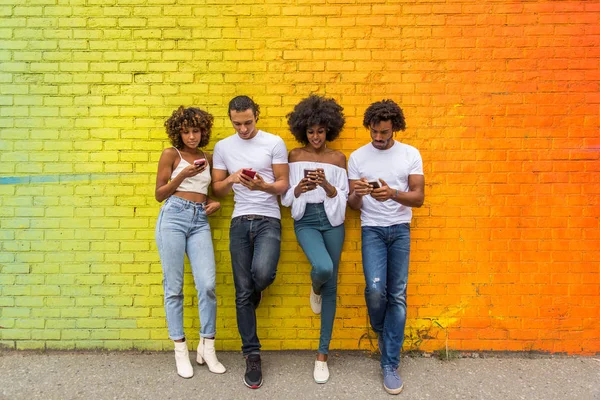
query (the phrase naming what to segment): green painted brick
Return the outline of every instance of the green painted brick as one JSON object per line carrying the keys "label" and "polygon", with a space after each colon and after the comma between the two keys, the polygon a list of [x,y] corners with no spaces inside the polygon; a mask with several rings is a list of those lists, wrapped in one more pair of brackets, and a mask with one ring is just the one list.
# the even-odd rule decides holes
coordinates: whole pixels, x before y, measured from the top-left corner
{"label": "green painted brick", "polygon": [[31,311],[31,317],[34,318],[40,318],[45,320],[49,318],[60,318],[61,313],[60,309],[40,308],[32,308]]}
{"label": "green painted brick", "polygon": [[129,350],[134,348],[133,343],[133,341],[129,340],[124,340],[120,339],[122,340],[108,340],[104,341],[103,347],[108,350]]}
{"label": "green painted brick", "polygon": [[12,328],[10,329],[4,329],[0,330],[1,338],[3,340],[31,340],[31,329],[18,329]]}
{"label": "green painted brick", "polygon": [[31,338],[34,340],[60,340],[61,335],[61,331],[58,329],[46,329],[40,330],[36,329],[31,331]]}
{"label": "green painted brick", "polygon": [[6,264],[0,266],[0,271],[3,275],[6,274],[28,274],[30,271],[30,266],[27,264],[18,264],[6,265]]}
{"label": "green painted brick", "polygon": [[132,306],[133,304],[133,300],[131,296],[115,296],[108,298],[105,300],[105,304],[108,306],[114,305],[119,306]]}
{"label": "green painted brick", "polygon": [[91,312],[92,311],[88,308],[74,308],[70,309],[61,309],[61,317],[66,318],[86,318],[90,316]]}
{"label": "green painted brick", "polygon": [[15,298],[15,306],[24,308],[27,307],[43,307],[44,305],[44,297],[40,296],[18,296],[16,297]]}
{"label": "green painted brick", "polygon": [[88,329],[101,329],[105,328],[105,320],[97,318],[81,318],[77,320],[76,325],[77,328]]}
{"label": "green painted brick", "polygon": [[46,322],[46,328],[53,329],[71,329],[75,328],[76,324],[76,320],[74,319],[47,319]]}
{"label": "green painted brick", "polygon": [[131,308],[125,308],[121,310],[121,317],[126,318],[131,318],[135,319],[137,318],[148,317],[150,314],[150,310],[147,308],[129,307]]}
{"label": "green painted brick", "polygon": [[61,333],[61,340],[67,340],[88,339],[90,336],[90,331],[86,329],[64,329]]}
{"label": "green painted brick", "polygon": [[[15,326],[15,321],[17,321],[13,318],[8,318],[0,317],[0,334],[2,331],[2,329],[7,329],[16,327]],[[1,317],[1,313],[0,315]]]}
{"label": "green painted brick", "polygon": [[134,329],[122,329],[120,332],[120,339],[131,340],[146,340],[150,339],[150,331],[146,329],[143,329],[138,328]]}
{"label": "green painted brick", "polygon": [[61,288],[61,295],[64,296],[71,296],[77,298],[75,297],[84,296],[89,296],[91,291],[90,287],[74,285],[73,286],[69,285],[62,285]]}
{"label": "green painted brick", "polygon": [[22,329],[43,329],[44,327],[44,320],[42,319],[20,318],[15,321],[15,328]]}
{"label": "green painted brick", "polygon": [[131,319],[107,319],[106,322],[106,328],[113,329],[130,329],[137,328],[136,321]]}
{"label": "green painted brick", "polygon": [[16,349],[16,345],[15,341],[3,340],[1,339],[2,335],[1,331],[0,334],[0,349],[2,349],[11,350]]}
{"label": "green painted brick", "polygon": [[29,296],[31,293],[31,287],[27,286],[18,286],[14,285],[12,286],[5,286],[2,291],[4,296]]}
{"label": "green painted brick", "polygon": [[95,340],[115,340],[119,339],[120,335],[120,330],[118,329],[95,329],[91,332],[90,339]]}
{"label": "green painted brick", "polygon": [[56,285],[42,285],[32,288],[32,293],[37,296],[59,296],[60,294],[60,287]]}
{"label": "green painted brick", "polygon": [[17,341],[16,344],[16,349],[19,350],[44,350],[46,347],[46,342],[42,340],[35,341],[33,340],[29,340],[27,341]]}
{"label": "green painted brick", "polygon": [[46,298],[45,302],[47,307],[53,307],[60,308],[73,307],[75,304],[75,300],[74,298],[66,297],[46,297]]}

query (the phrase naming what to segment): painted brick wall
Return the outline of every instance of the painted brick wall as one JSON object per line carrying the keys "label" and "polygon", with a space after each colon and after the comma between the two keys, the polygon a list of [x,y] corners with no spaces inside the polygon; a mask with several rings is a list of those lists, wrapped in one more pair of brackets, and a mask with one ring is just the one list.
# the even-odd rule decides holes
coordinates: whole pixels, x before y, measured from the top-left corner
{"label": "painted brick wall", "polygon": [[[161,123],[180,104],[204,107],[217,117],[211,145],[232,133],[225,107],[232,96],[249,93],[263,108],[259,128],[281,135],[291,149],[294,143],[283,118],[300,99],[314,92],[336,98],[346,108],[347,128],[333,145],[347,154],[369,140],[361,124],[362,111],[373,101],[392,97],[404,107],[408,129],[396,138],[421,149],[426,173],[426,204],[414,214],[406,350],[434,350],[446,346],[459,350],[536,351],[590,354],[600,352],[600,157],[600,3],[593,1],[496,1],[228,0],[6,0],[0,6],[0,345],[20,349],[169,349],[162,305],[161,271],[152,233],[159,206],[153,198],[156,163],[167,142]],[[319,322],[308,307],[309,265],[295,240],[289,210],[284,210],[282,255],[277,278],[259,309],[260,335],[265,349],[316,349]],[[339,279],[339,300],[332,345],[334,349],[372,349],[363,295],[358,214],[348,210],[347,233]],[[227,237],[232,205],[230,196],[212,222],[218,267],[218,348],[239,350]],[[186,327],[191,342],[197,341],[198,322],[190,273],[186,277]]]}

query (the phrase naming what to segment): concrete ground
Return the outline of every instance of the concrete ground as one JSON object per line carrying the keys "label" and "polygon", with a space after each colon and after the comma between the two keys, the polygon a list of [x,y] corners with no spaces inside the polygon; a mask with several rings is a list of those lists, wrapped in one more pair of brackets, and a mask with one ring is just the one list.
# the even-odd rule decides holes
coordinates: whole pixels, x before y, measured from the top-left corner
{"label": "concrete ground", "polygon": [[240,353],[226,352],[218,353],[220,360],[229,370],[223,375],[211,374],[205,366],[194,365],[195,375],[190,380],[177,377],[172,353],[103,352],[32,352],[0,351],[0,399],[212,399],[413,399],[523,399],[600,400],[600,357],[524,356],[482,356],[475,358],[459,358],[447,361],[423,357],[403,357],[400,371],[405,383],[404,391],[396,398],[383,391],[378,360],[365,352],[332,352],[329,358],[330,382],[320,385],[313,382],[312,373],[315,353],[306,351],[262,352],[264,385],[258,390],[247,389],[242,382],[245,365]]}

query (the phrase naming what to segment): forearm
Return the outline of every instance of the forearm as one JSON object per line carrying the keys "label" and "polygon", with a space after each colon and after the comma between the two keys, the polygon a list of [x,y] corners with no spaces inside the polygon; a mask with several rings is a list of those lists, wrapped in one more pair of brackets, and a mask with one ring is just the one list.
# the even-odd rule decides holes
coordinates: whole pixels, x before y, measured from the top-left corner
{"label": "forearm", "polygon": [[327,196],[331,198],[335,197],[337,195],[337,191],[336,187],[327,182],[326,184],[322,186]]}
{"label": "forearm", "polygon": [[173,194],[181,184],[184,178],[179,175],[170,181],[166,184],[155,190],[155,197],[158,202],[162,202]]}
{"label": "forearm", "polygon": [[362,206],[363,201],[362,196],[358,195],[354,190],[348,197],[348,204],[350,208],[356,210],[360,210]]}
{"label": "forearm", "polygon": [[217,182],[213,181],[212,190],[214,196],[219,197],[223,197],[227,195],[231,190],[233,186],[233,182],[230,182],[230,181],[229,177]]}
{"label": "forearm", "polygon": [[402,192],[396,189],[393,189],[394,191],[391,197],[391,199],[402,205],[409,207],[417,208],[422,206],[424,201],[424,193],[422,192],[416,191]]}
{"label": "forearm", "polygon": [[266,184],[263,190],[265,192],[274,195],[282,195],[286,192],[289,187],[289,181],[286,179],[276,180],[275,182],[270,184]]}

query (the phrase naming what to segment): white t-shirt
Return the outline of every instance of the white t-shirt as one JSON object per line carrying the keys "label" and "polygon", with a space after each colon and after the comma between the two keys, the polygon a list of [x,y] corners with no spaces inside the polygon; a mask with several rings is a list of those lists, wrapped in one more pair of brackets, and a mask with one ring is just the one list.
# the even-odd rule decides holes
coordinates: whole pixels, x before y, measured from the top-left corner
{"label": "white t-shirt", "polygon": [[[289,164],[289,180],[291,186],[282,198],[282,205],[292,207],[291,212],[293,220],[300,220],[304,215],[307,203],[324,203],[324,207],[328,220],[333,227],[340,225],[344,222],[345,218],[346,205],[348,192],[348,180],[346,170],[335,165],[326,163],[302,161],[300,162],[294,162]],[[313,190],[303,193],[297,198],[294,196],[294,189],[304,176],[304,169],[315,169],[318,168],[323,168],[327,181],[337,189],[337,195],[332,198],[327,196],[325,190],[320,186]]]}
{"label": "white t-shirt", "polygon": [[[422,159],[418,150],[409,145],[394,141],[393,146],[386,150],[378,150],[370,143],[359,148],[350,155],[348,166],[348,176],[350,180],[357,180],[365,177],[370,182],[381,178],[392,188],[404,192],[409,191],[408,179],[409,175],[423,175]],[[365,195],[363,199],[361,210],[361,226],[390,226],[405,223],[410,223],[412,218],[412,209],[391,199],[384,202],[377,201],[371,195]]]}
{"label": "white t-shirt", "polygon": [[[230,175],[242,168],[254,169],[267,183],[273,183],[275,179],[272,167],[273,164],[287,164],[287,150],[283,140],[278,136],[259,130],[253,138],[246,140],[239,137],[237,133],[217,142],[214,148],[213,161],[213,169],[226,170]],[[279,204],[276,196],[259,190],[251,191],[241,184],[234,184],[233,187],[235,204],[232,218],[244,215],[262,215],[281,219]]]}

